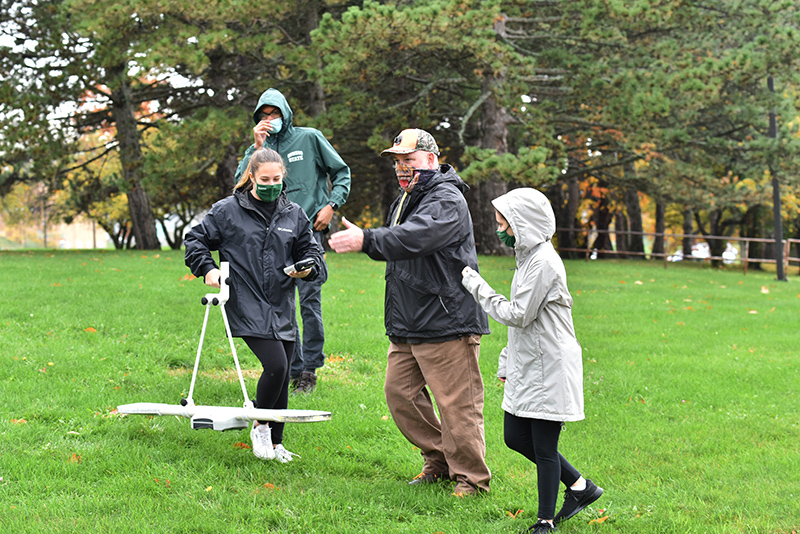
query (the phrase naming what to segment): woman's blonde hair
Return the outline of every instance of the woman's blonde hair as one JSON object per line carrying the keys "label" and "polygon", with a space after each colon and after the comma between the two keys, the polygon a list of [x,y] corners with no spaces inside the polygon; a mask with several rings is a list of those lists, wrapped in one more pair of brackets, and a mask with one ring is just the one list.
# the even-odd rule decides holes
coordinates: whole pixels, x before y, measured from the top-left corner
{"label": "woman's blonde hair", "polygon": [[285,164],[281,155],[274,150],[266,147],[262,147],[254,152],[251,157],[247,168],[234,188],[234,191],[246,191],[252,188],[252,182],[250,178],[261,165],[265,163],[279,163],[284,178],[286,177],[287,171]]}

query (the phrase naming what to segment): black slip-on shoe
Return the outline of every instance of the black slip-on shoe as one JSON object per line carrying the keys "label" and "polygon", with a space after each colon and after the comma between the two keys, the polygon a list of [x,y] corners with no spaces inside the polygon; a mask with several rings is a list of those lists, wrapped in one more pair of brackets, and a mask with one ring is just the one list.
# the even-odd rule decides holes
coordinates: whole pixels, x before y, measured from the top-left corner
{"label": "black slip-on shoe", "polygon": [[556,523],[567,520],[578,513],[590,504],[598,500],[603,493],[603,489],[587,479],[586,482],[586,488],[582,491],[577,491],[567,488],[564,493],[564,501],[561,508],[554,519]]}

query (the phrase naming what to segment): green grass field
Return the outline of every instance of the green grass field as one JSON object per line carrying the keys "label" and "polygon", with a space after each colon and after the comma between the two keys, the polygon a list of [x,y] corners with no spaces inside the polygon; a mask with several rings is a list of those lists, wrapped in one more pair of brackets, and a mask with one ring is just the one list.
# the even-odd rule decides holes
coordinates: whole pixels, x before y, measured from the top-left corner
{"label": "green grass field", "polygon": [[[505,447],[502,437],[502,387],[495,377],[497,357],[506,340],[506,329],[490,320],[493,334],[483,338],[481,363],[486,389],[487,462],[494,473],[490,495],[458,500],[446,484],[413,489],[407,483],[422,467],[420,455],[396,430],[382,396],[387,341],[383,329],[383,266],[361,255],[327,256],[332,274],[323,291],[327,359],[314,394],[290,400],[290,408],[331,410],[330,422],[287,425],[285,446],[303,457],[287,465],[257,460],[249,448],[248,431],[192,431],[186,418],[116,415],[117,405],[135,402],[178,403],[188,392],[204,311],[198,300],[206,291],[200,280],[188,280],[181,252],[0,252],[4,297],[0,310],[0,528],[2,533],[478,533],[517,533],[535,521],[537,502],[535,466]],[[800,530],[800,365],[797,348],[800,293],[794,271],[788,283],[775,281],[774,274],[713,269],[703,264],[670,265],[633,261],[569,261],[567,265],[576,330],[584,349],[586,421],[568,424],[560,450],[582,472],[607,490],[602,499],[558,529],[567,533],[790,533]],[[241,406],[241,393],[218,311],[213,309],[194,397],[199,404]],[[498,291],[508,294],[514,266],[511,258],[481,258],[482,273]],[[253,395],[258,362],[240,340],[236,342]]]}

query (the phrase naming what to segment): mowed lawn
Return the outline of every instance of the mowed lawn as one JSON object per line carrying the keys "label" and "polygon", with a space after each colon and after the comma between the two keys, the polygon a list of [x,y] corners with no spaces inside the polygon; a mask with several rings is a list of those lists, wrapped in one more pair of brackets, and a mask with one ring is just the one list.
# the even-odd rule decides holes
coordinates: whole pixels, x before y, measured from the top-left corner
{"label": "mowed lawn", "polygon": [[[287,425],[285,446],[302,457],[286,465],[256,459],[249,448],[249,431],[191,431],[188,419],[116,414],[117,405],[138,402],[178,403],[188,393],[204,312],[200,300],[207,288],[187,275],[182,252],[90,251],[0,252],[0,270],[4,295],[0,320],[0,533],[421,533],[518,533],[534,522],[537,508],[536,467],[503,445],[502,385],[496,379],[497,356],[507,340],[506,328],[490,320],[493,333],[482,340],[481,364],[486,390],[487,461],[494,474],[490,495],[459,500],[447,484],[416,488],[406,484],[423,466],[418,452],[396,430],[382,397],[387,340],[383,328],[383,265],[360,255],[328,255],[331,275],[323,290],[327,358],[315,393],[290,399],[290,407],[332,411],[330,422]],[[798,356],[800,293],[796,268],[790,269],[790,282],[776,282],[774,274],[712,269],[708,264],[685,262],[665,268],[660,262],[566,261],[577,335],[584,349],[586,420],[568,424],[560,448],[575,466],[607,491],[597,503],[559,527],[560,532],[685,533],[792,533],[800,530],[800,360]],[[217,308],[212,313],[194,396],[196,403],[239,407],[243,399]],[[480,270],[499,292],[509,294],[514,259],[483,257]],[[259,365],[242,341],[235,340],[252,396]]]}

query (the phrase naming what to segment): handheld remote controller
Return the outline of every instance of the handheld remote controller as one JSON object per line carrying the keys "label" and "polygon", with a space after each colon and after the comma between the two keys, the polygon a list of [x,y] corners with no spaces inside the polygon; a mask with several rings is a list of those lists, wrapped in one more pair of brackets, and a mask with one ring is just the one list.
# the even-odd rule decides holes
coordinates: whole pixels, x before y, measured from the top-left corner
{"label": "handheld remote controller", "polygon": [[305,259],[301,260],[292,265],[285,267],[284,270],[285,274],[289,275],[292,271],[300,272],[313,267],[316,263],[314,259],[310,258]]}

